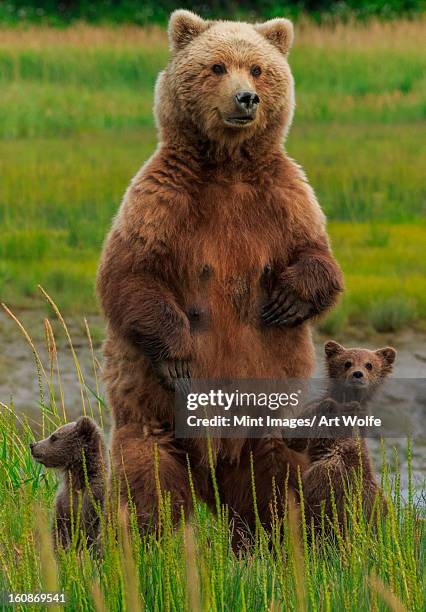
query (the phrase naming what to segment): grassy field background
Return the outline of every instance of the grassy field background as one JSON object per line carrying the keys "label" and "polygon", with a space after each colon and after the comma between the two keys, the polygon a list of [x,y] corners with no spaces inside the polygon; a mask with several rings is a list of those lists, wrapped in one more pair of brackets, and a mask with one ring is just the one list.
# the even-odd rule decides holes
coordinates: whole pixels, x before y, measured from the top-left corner
{"label": "grassy field background", "polygon": [[[284,515],[276,515],[272,537],[258,525],[252,546],[239,558],[232,553],[226,511],[217,499],[217,516],[197,504],[195,515],[173,532],[167,496],[158,495],[162,526],[158,535],[140,538],[130,513],[130,539],[123,527],[112,495],[108,497],[108,520],[102,515],[102,557],[74,546],[54,559],[48,526],[58,482],[56,474],[32,462],[28,443],[68,420],[69,389],[82,398],[81,412],[93,414],[102,425],[103,403],[86,382],[76,359],[71,384],[61,366],[69,337],[59,316],[60,335],[55,341],[49,319],[34,342],[27,336],[37,367],[30,373],[40,384],[40,395],[30,398],[38,412],[22,413],[4,396],[0,401],[0,591],[65,591],[68,610],[242,610],[400,611],[425,609],[425,548],[424,488],[419,496],[413,489],[410,444],[402,454],[383,455],[381,481],[390,511],[367,524],[361,509],[360,479],[347,498],[347,530],[342,533],[333,517],[332,537],[308,538],[306,524],[298,525],[288,506]],[[151,110],[154,81],[169,56],[164,32],[158,29],[92,27],[77,25],[61,30],[38,28],[0,30],[0,297],[28,320],[28,308],[37,312],[48,303],[36,288],[42,283],[69,321],[98,313],[93,280],[102,242],[130,178],[157,145]],[[339,25],[332,29],[299,22],[291,63],[296,77],[298,106],[287,149],[305,168],[327,214],[335,253],[345,272],[347,290],[341,304],[321,326],[330,333],[352,327],[390,332],[405,328],[426,329],[426,181],[426,76],[425,21]],[[96,391],[100,366],[88,338]],[[39,358],[40,340],[45,332],[48,345]],[[81,353],[81,332],[71,350],[74,365],[74,346]]]}
{"label": "grassy field background", "polygon": [[[102,241],[131,177],[157,146],[152,116],[153,87],[158,71],[166,64],[168,53],[165,33],[160,29],[145,30],[134,27],[106,28],[77,25],[67,29],[32,28],[0,31],[0,229],[0,298],[13,306],[41,307],[36,285],[41,282],[66,314],[89,314],[98,311],[94,291],[94,277]],[[347,290],[341,305],[322,326],[330,334],[351,324],[388,332],[407,326],[426,328],[426,183],[424,175],[426,164],[426,20],[358,25],[339,25],[332,29],[301,22],[296,29],[296,42],[290,58],[297,86],[297,110],[287,149],[303,165],[328,217],[335,253],[345,272]]]}

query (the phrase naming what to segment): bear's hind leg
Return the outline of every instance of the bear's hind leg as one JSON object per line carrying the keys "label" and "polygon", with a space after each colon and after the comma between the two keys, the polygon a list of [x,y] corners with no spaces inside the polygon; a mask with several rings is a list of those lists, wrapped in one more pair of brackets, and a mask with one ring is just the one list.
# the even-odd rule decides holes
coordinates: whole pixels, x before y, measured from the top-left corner
{"label": "bear's hind leg", "polygon": [[172,521],[176,524],[180,519],[182,508],[186,516],[192,511],[193,505],[185,454],[176,446],[171,433],[166,432],[157,434],[141,431],[141,427],[137,425],[127,425],[114,431],[112,439],[112,452],[113,476],[117,481],[120,488],[120,502],[122,506],[127,506],[129,499],[129,493],[136,510],[138,523],[141,534],[151,528],[155,530],[158,525],[159,489],[163,498],[165,494],[170,494]]}
{"label": "bear's hind leg", "polygon": [[[234,550],[238,550],[242,542],[248,539],[256,532],[256,516],[267,532],[271,532],[275,517],[281,522],[288,503],[297,506],[297,472],[299,464],[303,473],[304,466],[299,461],[299,454],[292,452],[281,438],[272,438],[254,439],[247,440],[242,452],[239,464],[231,466],[225,462],[219,463],[218,478],[218,484],[221,501],[229,507],[230,516],[234,523],[233,540]],[[254,499],[253,488],[256,496],[256,510]],[[254,478],[254,484],[252,478],[252,470]],[[251,457],[254,462],[251,466]]]}

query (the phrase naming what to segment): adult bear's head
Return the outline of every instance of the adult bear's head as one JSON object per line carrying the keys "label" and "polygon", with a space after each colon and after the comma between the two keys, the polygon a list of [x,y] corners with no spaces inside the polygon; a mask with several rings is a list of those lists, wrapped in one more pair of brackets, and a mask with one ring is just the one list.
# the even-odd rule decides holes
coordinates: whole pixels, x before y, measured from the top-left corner
{"label": "adult bear's head", "polygon": [[291,22],[285,19],[274,19],[261,24],[251,25],[246,23],[222,21],[206,21],[189,11],[177,10],[171,16],[169,26],[169,38],[172,57],[167,67],[160,75],[157,83],[155,108],[157,121],[164,137],[183,132],[200,136],[223,146],[239,143],[267,134],[270,139],[279,141],[291,122],[294,104],[294,87],[292,75],[287,60],[287,55],[293,40],[293,28]]}

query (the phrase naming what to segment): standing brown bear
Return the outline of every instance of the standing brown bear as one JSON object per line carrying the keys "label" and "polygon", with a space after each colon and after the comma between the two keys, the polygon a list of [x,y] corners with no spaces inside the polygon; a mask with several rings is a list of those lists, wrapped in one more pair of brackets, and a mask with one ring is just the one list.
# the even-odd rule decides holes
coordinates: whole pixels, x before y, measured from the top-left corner
{"label": "standing brown bear", "polygon": [[[185,443],[174,438],[174,385],[179,378],[301,378],[311,376],[315,357],[308,320],[332,307],[342,289],[342,275],[330,251],[323,213],[301,169],[281,148],[293,117],[295,84],[286,58],[293,40],[293,26],[287,19],[275,19],[259,25],[221,21],[206,21],[191,12],[180,10],[172,14],[169,26],[171,59],[156,85],[155,112],[160,141],[156,152],[134,177],[105,244],[98,276],[98,290],[109,328],[104,350],[106,382],[114,416],[112,439],[113,470],[120,478],[123,504],[128,502],[128,486],[135,503],[141,528],[156,520],[157,503],[154,450],[157,445],[159,479],[162,490],[170,491],[174,516],[179,517],[181,504],[189,512],[192,504],[187,472],[188,452],[197,493],[207,499],[209,494],[207,457],[204,441]],[[272,478],[281,483],[292,453],[283,442],[254,443],[255,473],[261,491],[262,521],[267,518]],[[219,484],[222,501],[227,502],[248,476],[247,443],[222,439],[214,449],[219,474],[223,465],[235,466]],[[234,510],[244,518],[252,509],[252,501],[243,494]]]}

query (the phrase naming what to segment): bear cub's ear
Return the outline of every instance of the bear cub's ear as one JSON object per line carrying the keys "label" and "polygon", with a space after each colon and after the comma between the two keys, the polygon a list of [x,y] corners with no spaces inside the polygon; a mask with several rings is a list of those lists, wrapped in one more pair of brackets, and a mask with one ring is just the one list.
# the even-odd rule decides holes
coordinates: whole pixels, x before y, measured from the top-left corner
{"label": "bear cub's ear", "polygon": [[182,49],[209,27],[209,23],[204,20],[193,12],[185,10],[176,10],[171,14],[168,28],[169,42],[172,53]]}
{"label": "bear cub's ear", "polygon": [[382,358],[382,359],[386,365],[390,366],[394,363],[396,356],[396,351],[394,348],[390,347],[386,347],[386,348],[379,349],[375,351],[376,355],[377,355]]}
{"label": "bear cub's ear", "polygon": [[281,51],[284,55],[288,54],[294,39],[294,31],[292,22],[287,19],[281,18],[275,18],[261,24],[256,24],[255,27],[256,31],[263,35],[267,40]]}
{"label": "bear cub's ear", "polygon": [[96,431],[97,427],[94,421],[90,418],[86,416],[82,416],[77,420],[76,425],[76,430],[79,435],[83,437],[91,437],[92,433]]}
{"label": "bear cub's ear", "polygon": [[338,343],[334,341],[329,341],[325,343],[324,348],[325,354],[327,358],[331,358],[332,357],[342,353],[346,350],[343,346]]}

